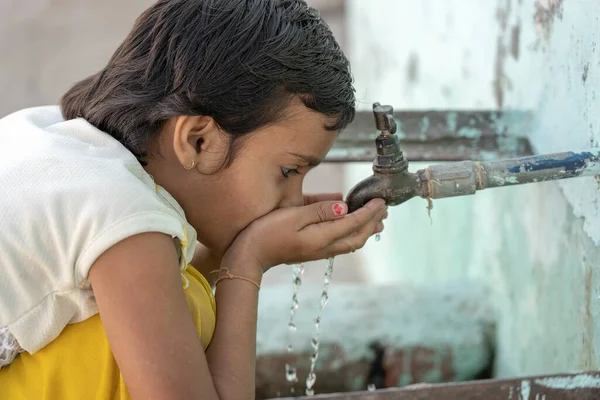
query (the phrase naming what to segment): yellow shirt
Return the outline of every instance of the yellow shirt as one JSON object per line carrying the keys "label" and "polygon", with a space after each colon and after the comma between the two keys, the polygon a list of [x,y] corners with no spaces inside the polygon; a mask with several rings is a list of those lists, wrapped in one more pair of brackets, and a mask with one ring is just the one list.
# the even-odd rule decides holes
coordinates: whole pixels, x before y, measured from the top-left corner
{"label": "yellow shirt", "polygon": [[[99,315],[97,314],[87,320],[67,326],[55,340],[34,354],[22,353],[8,366],[0,370],[0,399],[15,400],[83,400],[91,399],[112,400],[125,400],[130,398],[121,374],[109,346]],[[192,267],[181,272],[189,281],[184,290],[189,307],[200,338],[206,350],[213,336],[216,320],[216,307],[212,289],[204,277]]]}

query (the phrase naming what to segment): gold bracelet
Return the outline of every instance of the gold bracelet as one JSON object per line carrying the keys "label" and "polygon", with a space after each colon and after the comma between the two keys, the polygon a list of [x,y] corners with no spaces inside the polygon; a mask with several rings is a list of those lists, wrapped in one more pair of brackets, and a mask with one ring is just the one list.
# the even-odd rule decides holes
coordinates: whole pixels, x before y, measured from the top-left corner
{"label": "gold bracelet", "polygon": [[217,271],[212,271],[215,272],[219,272],[223,271],[226,272],[226,275],[222,276],[217,279],[215,283],[215,287],[222,281],[226,279],[229,280],[238,279],[246,281],[253,284],[255,286],[260,290],[260,285],[256,282],[248,278],[231,274],[228,268],[222,268]]}

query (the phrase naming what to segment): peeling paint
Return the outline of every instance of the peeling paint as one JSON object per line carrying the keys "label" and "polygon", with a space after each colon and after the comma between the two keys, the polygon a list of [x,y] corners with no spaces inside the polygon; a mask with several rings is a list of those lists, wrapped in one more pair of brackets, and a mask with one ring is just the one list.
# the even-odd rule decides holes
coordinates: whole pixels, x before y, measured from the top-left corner
{"label": "peeling paint", "polygon": [[402,121],[397,118],[394,118],[394,119],[396,123],[396,131],[395,135],[401,140],[405,139],[407,137],[406,133],[403,128],[403,124]]}
{"label": "peeling paint", "polygon": [[571,173],[576,175],[580,174],[587,169],[596,169],[598,160],[598,155],[596,149],[592,152],[573,153],[563,158],[552,158],[545,156],[540,156],[530,157],[531,161],[522,164],[508,169],[508,172],[513,173],[529,172],[547,170],[560,168],[564,170],[564,173]]}
{"label": "peeling paint", "polygon": [[551,35],[553,26],[555,19],[563,19],[563,6],[564,0],[536,0],[535,4],[534,21],[538,35],[538,40],[545,39],[543,40],[548,41]]}
{"label": "peeling paint", "polygon": [[556,389],[571,390],[583,388],[600,388],[600,377],[595,377],[588,374],[583,374],[572,377],[556,377],[550,378],[536,379],[534,383],[549,388]]}
{"label": "peeling paint", "polygon": [[507,184],[519,184],[519,179],[515,176],[509,176],[505,177],[496,176],[492,177],[491,178],[495,184],[499,186],[503,186]]}
{"label": "peeling paint", "polygon": [[420,126],[420,139],[424,141],[427,139],[427,131],[429,130],[430,122],[428,117],[426,115],[422,120]]}
{"label": "peeling paint", "polygon": [[482,135],[482,134],[481,130],[475,128],[469,127],[463,127],[458,130],[458,136],[471,139],[479,139]]}
{"label": "peeling paint", "polygon": [[447,129],[452,132],[455,132],[457,128],[457,122],[458,116],[456,112],[448,112],[446,115],[446,121]]}
{"label": "peeling paint", "polygon": [[531,391],[531,385],[529,381],[527,380],[523,380],[521,383],[520,393],[521,395],[522,400],[529,400],[530,395]]}
{"label": "peeling paint", "polygon": [[588,63],[584,66],[582,76],[582,82],[585,84],[587,80],[588,76],[589,68],[589,63]]}

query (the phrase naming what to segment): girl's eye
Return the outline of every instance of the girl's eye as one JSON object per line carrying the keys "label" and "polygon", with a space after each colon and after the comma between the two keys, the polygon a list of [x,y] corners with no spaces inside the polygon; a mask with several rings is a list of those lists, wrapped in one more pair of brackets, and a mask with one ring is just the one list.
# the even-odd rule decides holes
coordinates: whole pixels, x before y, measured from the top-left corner
{"label": "girl's eye", "polygon": [[296,175],[300,173],[299,172],[297,169],[285,168],[281,168],[282,175],[286,178],[287,178],[292,175]]}

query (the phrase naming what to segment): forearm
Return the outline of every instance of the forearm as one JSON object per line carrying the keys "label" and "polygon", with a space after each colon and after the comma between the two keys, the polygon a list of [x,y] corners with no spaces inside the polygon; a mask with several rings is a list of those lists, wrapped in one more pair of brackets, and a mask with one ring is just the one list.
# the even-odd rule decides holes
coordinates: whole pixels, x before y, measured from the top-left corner
{"label": "forearm", "polygon": [[[251,283],[240,279],[225,279],[219,283],[216,293],[217,313],[216,328],[210,345],[206,353],[208,363],[215,386],[221,399],[228,399],[242,400],[255,398],[255,368],[256,346],[256,333],[258,298],[258,288]],[[250,279],[260,285],[262,274],[260,266],[245,266],[238,262],[229,263],[225,262],[221,266],[229,269],[232,274]]]}

